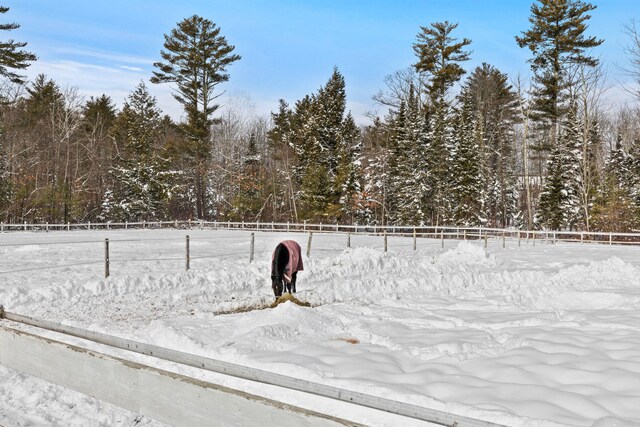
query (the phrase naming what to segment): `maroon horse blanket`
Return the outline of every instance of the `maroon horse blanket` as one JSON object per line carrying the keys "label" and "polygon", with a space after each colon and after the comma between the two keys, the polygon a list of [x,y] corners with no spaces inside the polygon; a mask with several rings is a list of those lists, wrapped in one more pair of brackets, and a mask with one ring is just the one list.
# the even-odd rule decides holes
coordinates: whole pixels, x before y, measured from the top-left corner
{"label": "maroon horse blanket", "polygon": [[[288,260],[284,268],[283,273],[283,278],[286,283],[291,283],[293,274],[299,271],[303,271],[303,263],[301,253],[301,249],[300,245],[296,242],[292,240],[285,240],[279,243],[286,248],[288,252]],[[272,261],[274,261],[277,255],[275,255],[278,251],[277,247],[272,256]]]}

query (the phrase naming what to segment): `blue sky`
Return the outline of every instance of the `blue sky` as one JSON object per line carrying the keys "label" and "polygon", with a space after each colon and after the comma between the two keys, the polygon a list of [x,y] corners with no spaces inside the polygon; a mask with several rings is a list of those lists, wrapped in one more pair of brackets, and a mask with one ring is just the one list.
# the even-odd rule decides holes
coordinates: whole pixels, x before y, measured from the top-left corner
{"label": "blue sky", "polygon": [[[344,74],[347,86],[348,106],[362,122],[365,111],[382,110],[370,98],[384,86],[383,77],[416,62],[412,47],[420,28],[432,22],[448,20],[460,24],[453,35],[472,39],[472,60],[464,65],[468,71],[485,61],[514,77],[519,73],[526,78],[529,74],[529,52],[517,46],[513,37],[529,28],[530,0],[319,0],[315,1],[273,0],[182,0],[178,1],[158,0],[6,0],[1,3],[11,9],[3,18],[20,24],[21,28],[12,32],[11,38],[29,43],[28,49],[40,57],[27,72],[29,78],[43,72],[64,87],[76,86],[84,96],[107,94],[119,105],[140,80],[148,81],[155,61],[159,60],[164,37],[183,18],[196,14],[214,21],[243,59],[230,67],[231,80],[220,87],[231,97],[250,98],[258,115],[277,109],[277,100],[281,97],[291,103],[309,93],[314,93],[329,77],[335,65]],[[626,79],[616,66],[625,65],[624,47],[627,43],[623,27],[631,18],[640,19],[640,0],[599,0],[587,33],[606,39],[605,43],[594,52],[607,66],[611,86]],[[170,88],[148,84],[164,111],[179,118],[180,106],[170,97]],[[614,86],[609,96],[624,98],[624,91]],[[233,104],[225,95],[221,103]]]}

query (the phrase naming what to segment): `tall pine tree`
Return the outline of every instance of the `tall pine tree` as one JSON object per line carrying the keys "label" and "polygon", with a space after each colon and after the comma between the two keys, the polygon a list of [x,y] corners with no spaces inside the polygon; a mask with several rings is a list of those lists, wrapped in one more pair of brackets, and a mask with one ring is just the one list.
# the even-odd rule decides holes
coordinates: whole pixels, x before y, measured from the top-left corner
{"label": "tall pine tree", "polygon": [[183,129],[192,144],[194,175],[196,194],[196,216],[203,219],[207,213],[207,186],[206,177],[209,170],[210,150],[211,152],[210,129],[213,114],[219,107],[214,100],[219,96],[214,93],[218,85],[229,80],[227,68],[242,57],[232,53],[236,47],[229,44],[224,36],[220,35],[221,29],[208,19],[195,15],[179,22],[169,35],[165,35],[164,49],[161,53],[162,61],[153,64],[158,70],[153,72],[152,83],[175,83],[176,89],[173,96],[184,108],[188,120]]}

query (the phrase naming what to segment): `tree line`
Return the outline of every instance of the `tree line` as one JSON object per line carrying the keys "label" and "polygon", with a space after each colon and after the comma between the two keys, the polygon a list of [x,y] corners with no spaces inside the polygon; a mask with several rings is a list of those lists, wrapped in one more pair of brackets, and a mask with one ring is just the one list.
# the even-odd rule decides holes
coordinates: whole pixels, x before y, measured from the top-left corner
{"label": "tree line", "polygon": [[[588,22],[597,6],[581,0],[537,0],[531,5],[530,25],[513,42],[530,51],[531,81],[510,77],[486,62],[472,70],[464,69],[471,56],[472,40],[456,35],[458,25],[447,21],[421,26],[414,42],[415,64],[386,76],[383,89],[373,97],[385,110],[384,115],[371,115],[371,125],[358,126],[347,108],[345,79],[336,66],[324,85],[299,100],[282,100],[270,117],[258,117],[229,106],[221,110],[217,100],[222,94],[218,86],[229,80],[229,66],[241,59],[213,21],[195,15],[181,21],[167,35],[149,83],[171,85],[176,100],[184,109],[184,119],[178,123],[162,112],[144,81],[133,88],[119,111],[108,95],[83,99],[76,88],[63,87],[43,74],[29,83],[18,73],[37,58],[16,41],[0,43],[0,195],[0,222],[142,221],[184,219],[264,221],[312,221],[368,224],[447,225],[621,231],[640,230],[640,109],[627,105],[613,111],[604,104],[605,69],[590,51],[604,41],[588,33]],[[640,101],[640,35],[633,20],[628,26],[628,72],[636,85],[628,89]],[[18,24],[3,24],[0,30],[12,31]],[[9,10],[0,6],[0,16]]]}

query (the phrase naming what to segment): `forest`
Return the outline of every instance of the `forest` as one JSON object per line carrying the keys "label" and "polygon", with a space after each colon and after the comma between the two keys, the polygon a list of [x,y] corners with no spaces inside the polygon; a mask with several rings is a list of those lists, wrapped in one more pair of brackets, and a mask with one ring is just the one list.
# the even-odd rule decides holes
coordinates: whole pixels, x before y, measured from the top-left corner
{"label": "forest", "polygon": [[[28,82],[20,73],[38,58],[28,50],[28,41],[0,41],[0,223],[42,223],[107,222],[202,219],[223,221],[300,222],[305,220],[324,223],[481,226],[535,229],[627,232],[640,230],[640,108],[633,104],[612,108],[603,100],[607,87],[605,66],[591,52],[605,41],[589,33],[589,20],[598,6],[582,0],[534,0],[530,8],[529,25],[512,40],[528,53],[532,77],[509,76],[487,62],[473,69],[464,68],[472,53],[472,40],[459,33],[457,22],[433,22],[417,28],[414,44],[415,64],[389,73],[373,97],[385,113],[371,116],[368,125],[358,125],[347,108],[347,82],[337,66],[323,85],[299,100],[282,100],[269,117],[243,114],[240,108],[220,107],[218,100],[234,62],[242,60],[215,22],[197,15],[183,19],[166,35],[149,79],[132,88],[121,109],[108,94],[84,99],[80,88],[65,87],[43,74]],[[634,86],[625,88],[640,102],[640,29],[633,20],[626,24],[628,65],[624,71],[634,79]],[[179,122],[164,113],[149,91],[149,85],[169,85],[184,113]],[[7,39],[19,23],[0,24],[0,39]],[[0,16],[5,23],[10,15],[9,8],[0,6]]]}

